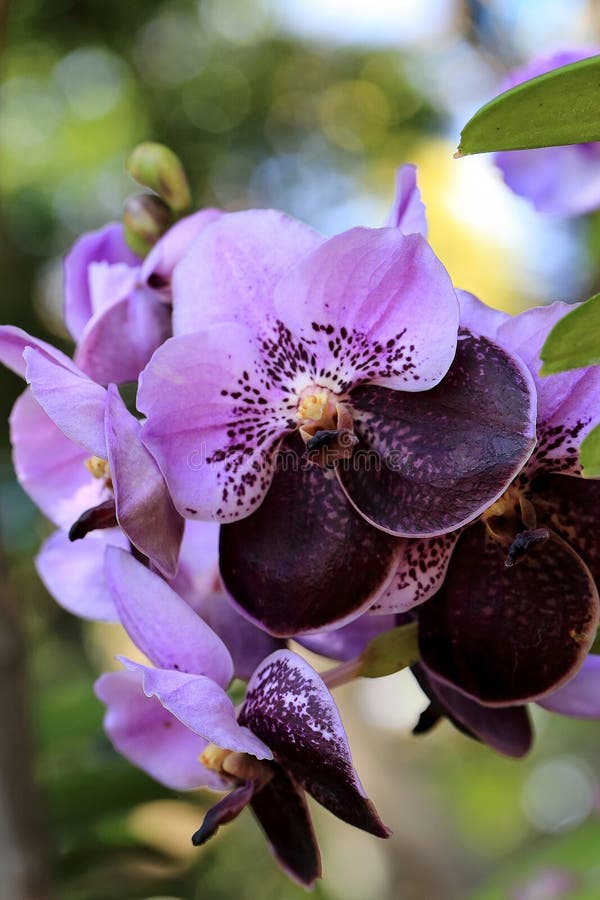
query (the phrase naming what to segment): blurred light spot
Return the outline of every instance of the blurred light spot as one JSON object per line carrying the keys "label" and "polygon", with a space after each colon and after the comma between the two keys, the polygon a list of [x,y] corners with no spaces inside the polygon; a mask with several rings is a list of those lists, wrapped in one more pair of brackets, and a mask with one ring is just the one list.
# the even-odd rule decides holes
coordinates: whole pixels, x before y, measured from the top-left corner
{"label": "blurred light spot", "polygon": [[360,710],[368,725],[385,730],[406,733],[412,729],[418,720],[420,714],[427,706],[429,701],[408,669],[406,669],[392,675],[381,678],[360,680],[357,684],[357,697]]}
{"label": "blurred light spot", "polygon": [[[19,155],[24,150],[30,151],[33,147],[41,145],[48,141],[59,123],[62,115],[62,106],[53,88],[33,78],[15,77],[6,81],[0,90],[0,105],[2,109],[2,127],[0,131],[0,139],[5,148],[13,155]],[[20,161],[28,162],[26,157]]]}
{"label": "blurred light spot", "polygon": [[327,881],[328,896],[342,900],[362,900],[366,898],[387,897],[392,877],[389,855],[384,848],[383,842],[336,822],[334,828],[329,828],[323,831],[321,840]]}
{"label": "blurred light spot", "polygon": [[162,15],[150,21],[136,35],[133,51],[136,62],[149,82],[167,86],[179,84],[195,76],[202,68],[205,63],[207,55],[206,40],[197,21],[188,15],[171,13]]}
{"label": "blurred light spot", "polygon": [[522,790],[522,807],[529,821],[538,829],[545,832],[558,832],[568,830],[583,822],[593,809],[594,799],[594,777],[582,760],[576,757],[564,757],[544,761],[536,766],[526,780]]}
{"label": "blurred light spot", "polygon": [[138,806],[127,818],[127,823],[132,834],[139,840],[176,859],[184,860],[197,856],[197,851],[191,843],[190,836],[197,829],[203,813],[198,806],[187,802],[175,800],[158,800]]}
{"label": "blurred light spot", "polygon": [[126,86],[128,74],[125,65],[119,56],[101,47],[84,47],[69,53],[55,66],[54,77],[56,82],[62,90],[74,115],[83,120],[93,120],[102,118],[110,112],[122,99]]}
{"label": "blurred light spot", "polygon": [[262,39],[267,36],[270,30],[270,20],[264,4],[258,0],[205,0],[201,0],[198,7],[201,20],[205,26],[230,42],[242,45],[251,45],[257,43]]}
{"label": "blurred light spot", "polygon": [[246,116],[250,107],[250,87],[247,79],[241,69],[225,63],[213,63],[205,68],[200,78],[187,84],[182,90],[182,105],[185,113],[191,121],[200,128],[213,133],[223,133],[238,125]]}
{"label": "blurred light spot", "polygon": [[391,110],[385,94],[382,89],[370,82],[361,80],[339,82],[326,89],[321,98],[319,106],[320,120],[323,131],[331,142],[349,151],[360,151],[363,147],[376,144],[387,127],[391,117]]}

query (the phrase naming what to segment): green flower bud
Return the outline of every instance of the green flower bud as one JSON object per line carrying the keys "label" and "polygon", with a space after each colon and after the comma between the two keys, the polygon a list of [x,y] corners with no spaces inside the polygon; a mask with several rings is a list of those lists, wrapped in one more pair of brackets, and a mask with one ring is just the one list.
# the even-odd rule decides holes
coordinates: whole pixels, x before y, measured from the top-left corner
{"label": "green flower bud", "polygon": [[181,162],[174,152],[164,145],[152,142],[147,142],[139,145],[133,150],[127,162],[127,171],[138,183],[156,192],[168,205],[176,213],[182,213],[188,209],[191,203],[191,197],[189,185]]}
{"label": "green flower bud", "polygon": [[150,194],[140,194],[127,199],[124,206],[123,223],[125,236],[128,246],[136,253],[141,256],[145,256],[158,240],[173,224],[174,218],[172,211],[160,197]]}

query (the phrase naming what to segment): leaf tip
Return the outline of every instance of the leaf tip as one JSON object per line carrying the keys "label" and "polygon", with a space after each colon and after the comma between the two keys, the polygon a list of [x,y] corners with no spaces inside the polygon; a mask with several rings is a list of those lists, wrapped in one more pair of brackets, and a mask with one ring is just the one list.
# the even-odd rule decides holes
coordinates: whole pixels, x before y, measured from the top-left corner
{"label": "leaf tip", "polygon": [[460,144],[459,146],[453,155],[453,158],[456,159],[462,158],[467,155],[462,149]]}

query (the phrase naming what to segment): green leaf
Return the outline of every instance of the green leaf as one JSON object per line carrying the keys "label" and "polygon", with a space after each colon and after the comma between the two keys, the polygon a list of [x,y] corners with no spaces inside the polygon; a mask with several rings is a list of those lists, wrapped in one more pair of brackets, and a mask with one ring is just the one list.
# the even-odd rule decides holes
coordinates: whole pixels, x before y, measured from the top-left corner
{"label": "green leaf", "polygon": [[589,433],[582,443],[580,450],[580,461],[583,468],[583,473],[585,477],[596,478],[600,477],[600,423]]}
{"label": "green leaf", "polygon": [[543,364],[540,375],[549,375],[573,369],[600,364],[600,294],[597,294],[571,311],[556,324],[548,336],[541,350],[541,357]]}
{"label": "green leaf", "polygon": [[359,665],[356,671],[357,676],[372,678],[382,677],[396,672],[413,664],[419,660],[418,640],[418,628],[417,623],[411,623],[407,625],[400,626],[382,634],[371,640],[358,659]]}
{"label": "green leaf", "polygon": [[462,130],[457,156],[503,150],[523,149],[600,141],[600,55],[562,67],[522,83],[498,96],[480,109]]}

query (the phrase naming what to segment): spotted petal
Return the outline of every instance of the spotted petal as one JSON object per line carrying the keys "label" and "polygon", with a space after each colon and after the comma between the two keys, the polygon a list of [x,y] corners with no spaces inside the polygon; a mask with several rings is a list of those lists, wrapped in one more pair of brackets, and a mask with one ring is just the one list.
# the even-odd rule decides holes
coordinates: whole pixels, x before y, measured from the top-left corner
{"label": "spotted petal", "polygon": [[424,391],[438,383],[448,369],[455,353],[458,322],[458,305],[455,293],[447,273],[425,240],[418,234],[405,236],[397,228],[379,229],[356,228],[332,238],[308,254],[281,280],[275,291],[275,308],[280,318],[294,335],[305,339],[316,359],[315,372],[319,383],[338,391],[345,391],[353,385],[367,382],[405,391]]}
{"label": "spotted petal", "polygon": [[371,606],[370,613],[380,614],[387,617],[390,613],[403,613],[424,602],[436,593],[443,582],[455,544],[461,532],[460,529],[451,533],[439,535],[437,537],[407,540],[394,577],[388,586]]}
{"label": "spotted petal", "polygon": [[257,511],[243,520],[222,526],[220,544],[221,574],[226,588],[244,614],[274,635],[285,637],[341,625],[355,618],[369,607],[385,587],[397,565],[403,542],[371,527],[348,504],[336,480],[302,459],[299,439],[294,437],[280,454],[278,468],[267,496]]}
{"label": "spotted petal", "polygon": [[115,748],[130,761],[167,787],[177,790],[187,790],[203,786],[218,790],[225,788],[226,784],[220,776],[201,765],[199,757],[207,745],[207,741],[184,726],[155,699],[146,697],[143,692],[141,673],[120,671],[102,675],[96,682],[95,691],[97,696],[107,707],[104,723],[105,729]]}
{"label": "spotted petal", "polygon": [[294,263],[323,240],[320,235],[302,223],[274,210],[250,210],[224,215],[203,230],[173,274],[173,327],[175,335],[194,332],[216,322],[231,321],[246,325],[256,330],[273,311],[273,292],[278,282]]}
{"label": "spotted petal", "polygon": [[176,507],[184,517],[227,521],[247,515],[261,502],[270,484],[273,472],[273,459],[280,437],[291,428],[289,395],[271,383],[250,332],[240,325],[215,325],[204,332],[174,338],[166,342],[156,353],[139,380],[138,408],[148,417],[142,431],[142,439],[157,461],[165,477]]}
{"label": "spotted petal", "polygon": [[368,385],[354,390],[351,396],[358,446],[350,460],[338,466],[338,477],[349,499],[369,522],[391,533],[413,537],[430,537],[455,529],[475,518],[501,495],[529,457],[535,442],[535,397],[530,375],[520,362],[486,339],[462,331],[456,357],[445,379],[435,388],[425,393],[411,394]]}
{"label": "spotted petal", "polygon": [[150,668],[126,659],[120,658],[128,670],[142,673],[145,697],[156,697],[164,707],[189,729],[222,748],[253,755],[260,759],[271,759],[273,755],[266,744],[245,727],[238,725],[233,704],[227,694],[212,679],[199,675],[191,675],[180,671]]}
{"label": "spotted petal", "polygon": [[229,652],[221,640],[189,606],[186,602],[167,585],[164,580],[134,559],[132,555],[118,548],[110,547],[106,549],[106,579],[121,622],[136,646],[160,668],[206,676],[225,688],[232,678],[233,668]]}
{"label": "spotted petal", "polygon": [[576,675],[556,691],[539,701],[539,705],[552,712],[571,717],[587,719],[600,719],[600,656],[589,654]]}
{"label": "spotted petal", "polygon": [[121,527],[135,547],[148,557],[167,578],[176,575],[179,551],[183,535],[184,523],[173,506],[166,484],[155,460],[142,443],[140,433],[140,422],[128,412],[116,388],[110,385],[106,398],[105,427],[109,462],[115,497],[117,518]]}
{"label": "spotted petal", "polygon": [[246,697],[239,718],[240,724],[245,724],[258,736],[268,741],[276,760],[320,803],[339,818],[380,837],[390,836],[368,799],[353,767],[350,751],[338,710],[332,697],[322,680],[310,666],[296,654],[282,649],[268,657],[254,673],[248,684]]}
{"label": "spotted petal", "polygon": [[396,193],[393,205],[389,215],[387,223],[388,227],[396,227],[405,234],[418,233],[426,238],[428,229],[425,208],[421,198],[416,176],[416,166],[407,163],[396,170]]}
{"label": "spotted petal", "polygon": [[491,706],[513,705],[542,697],[564,684],[575,674],[585,658],[597,630],[599,614],[598,593],[591,574],[579,556],[559,537],[551,534],[545,543],[534,544],[519,562],[511,567],[505,565],[508,547],[490,538],[484,525],[478,523],[467,528],[456,545],[444,584],[438,593],[419,609],[419,638],[422,660],[433,675],[474,699]]}

